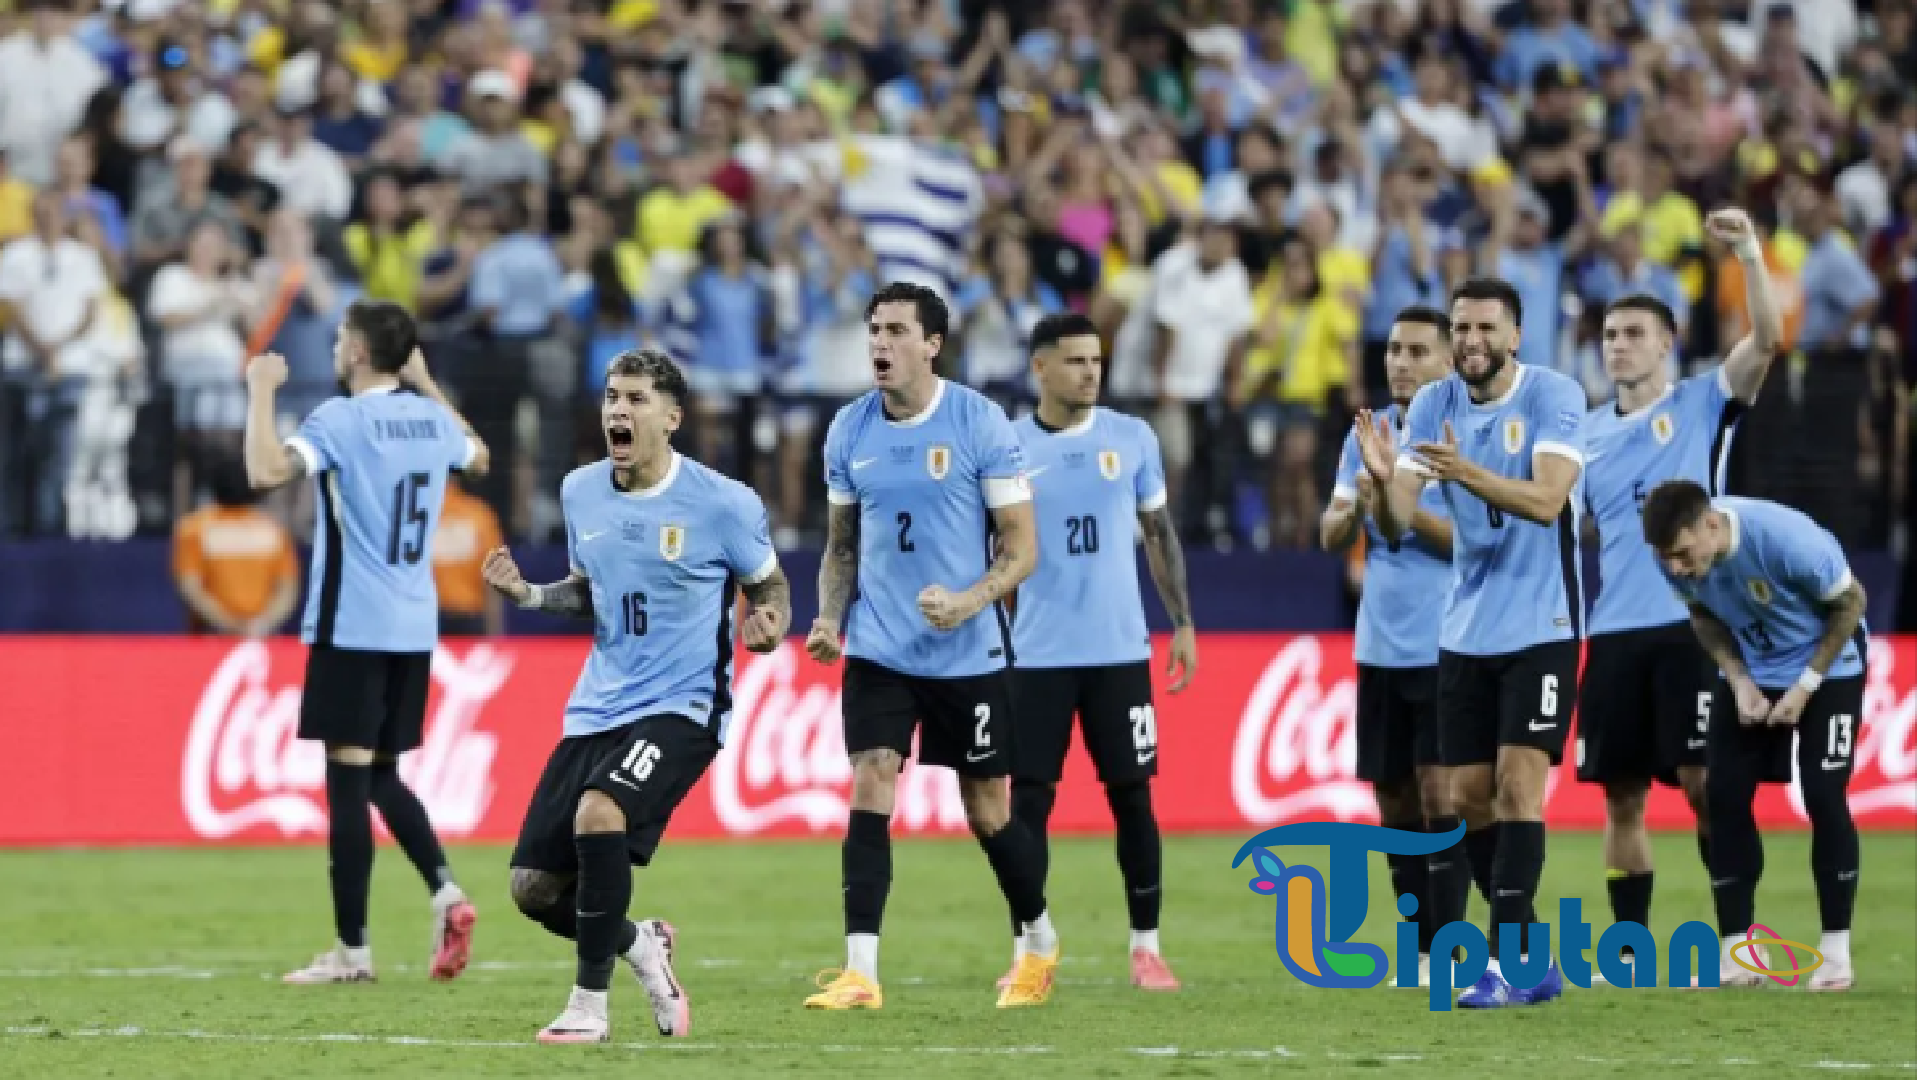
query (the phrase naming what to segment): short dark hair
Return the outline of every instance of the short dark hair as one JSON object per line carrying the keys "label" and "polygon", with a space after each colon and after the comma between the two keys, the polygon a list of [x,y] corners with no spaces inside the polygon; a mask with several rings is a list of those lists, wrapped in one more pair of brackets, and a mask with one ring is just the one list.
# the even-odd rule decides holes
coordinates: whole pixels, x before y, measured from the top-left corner
{"label": "short dark hair", "polygon": [[949,312],[945,301],[931,288],[916,283],[896,281],[885,285],[874,294],[866,308],[866,316],[870,321],[878,306],[888,303],[910,303],[914,305],[918,322],[925,338],[940,334],[944,342],[949,330]]}
{"label": "short dark hair", "polygon": [[659,350],[642,348],[623,351],[610,361],[607,371],[607,380],[617,377],[644,377],[649,379],[655,391],[672,398],[676,406],[685,407],[689,394],[689,388],[684,375],[679,367],[669,355]]}
{"label": "short dark hair", "polygon": [[1708,492],[1700,485],[1690,480],[1671,480],[1655,486],[1647,496],[1642,511],[1643,535],[1647,543],[1660,553],[1669,549],[1681,531],[1691,528],[1712,508]]}
{"label": "short dark hair", "polygon": [[1423,324],[1431,326],[1436,330],[1443,341],[1450,338],[1451,324],[1447,314],[1434,307],[1426,305],[1411,305],[1400,310],[1392,321],[1395,326],[1402,323]]}
{"label": "short dark hair", "polygon": [[1098,328],[1088,316],[1078,312],[1066,311],[1044,316],[1034,327],[1029,337],[1030,353],[1036,353],[1056,345],[1064,338],[1083,336],[1099,337]]}
{"label": "short dark hair", "polygon": [[413,317],[403,306],[389,302],[359,298],[350,304],[344,320],[347,328],[360,336],[368,353],[373,371],[388,375],[397,374],[405,365],[418,345],[417,329]]}
{"label": "short dark hair", "polygon": [[224,454],[215,459],[211,472],[211,488],[215,503],[221,507],[238,508],[256,505],[260,500],[262,493],[256,490],[250,481],[243,462],[238,456]]}
{"label": "short dark hair", "polygon": [[1449,308],[1463,300],[1476,301],[1499,301],[1511,312],[1516,327],[1522,325],[1523,307],[1519,293],[1512,285],[1500,279],[1491,277],[1476,277],[1468,279],[1455,288],[1449,302]]}
{"label": "short dark hair", "polygon": [[1616,298],[1607,305],[1603,314],[1603,319],[1617,311],[1642,311],[1652,314],[1670,335],[1678,335],[1678,326],[1676,317],[1670,306],[1655,296],[1643,293],[1634,293]]}

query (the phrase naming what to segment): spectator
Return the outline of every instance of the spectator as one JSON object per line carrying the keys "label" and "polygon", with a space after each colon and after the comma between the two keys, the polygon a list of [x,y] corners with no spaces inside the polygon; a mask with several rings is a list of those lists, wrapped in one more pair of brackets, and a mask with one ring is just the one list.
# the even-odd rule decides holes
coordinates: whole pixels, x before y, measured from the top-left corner
{"label": "spectator", "polygon": [[[128,226],[120,204],[114,196],[92,185],[95,167],[91,138],[83,134],[75,134],[63,143],[58,154],[54,187],[64,199],[68,214],[75,220],[90,218],[97,224],[110,255],[109,265],[115,265],[127,254]],[[116,280],[121,276],[116,272],[111,275]]]}
{"label": "spectator", "polygon": [[322,65],[319,79],[318,100],[313,110],[311,131],[314,141],[330,150],[349,170],[359,167],[371,153],[382,132],[382,121],[359,108],[356,75],[343,61],[333,60]]}
{"label": "spectator", "polygon": [[689,416],[696,454],[702,461],[730,463],[730,475],[745,476],[749,458],[739,433],[750,428],[763,381],[763,364],[776,348],[776,313],[765,266],[753,256],[739,218],[723,217],[709,223],[699,240],[698,261],[681,292],[669,304],[668,321],[680,332],[685,371],[696,398]]}
{"label": "spectator", "polygon": [[[1152,312],[1156,333],[1152,363],[1157,406],[1152,419],[1165,455],[1170,506],[1176,507],[1176,522],[1192,521],[1181,513],[1193,499],[1200,500],[1205,529],[1216,541],[1227,538],[1230,454],[1223,445],[1227,440],[1202,437],[1218,427],[1225,378],[1238,370],[1255,324],[1249,278],[1235,251],[1236,239],[1229,221],[1207,217],[1200,226],[1198,245],[1191,259],[1175,262],[1155,287]],[[1189,468],[1200,464],[1205,481],[1197,497],[1187,484]]]}
{"label": "spectator", "polygon": [[253,162],[254,175],[273,184],[279,192],[280,205],[315,220],[338,224],[346,219],[351,208],[353,193],[351,178],[342,159],[334,151],[312,137],[313,117],[308,107],[288,108],[283,105],[275,134],[260,147]]}
{"label": "spectator", "polygon": [[1638,218],[1616,216],[1611,226],[1613,231],[1605,235],[1602,255],[1590,264],[1581,284],[1582,297],[1587,304],[1603,308],[1621,297],[1632,294],[1649,295],[1664,302],[1673,312],[1678,327],[1677,342],[1684,351],[1686,345],[1691,307],[1672,269],[1646,258],[1642,241],[1644,226]]}
{"label": "spectator", "polygon": [[60,529],[63,494],[72,459],[74,427],[78,409],[94,366],[88,335],[110,286],[103,265],[94,250],[68,235],[69,221],[62,198],[54,191],[38,193],[33,204],[34,230],[0,248],[0,304],[4,304],[8,331],[0,358],[0,389],[6,396],[7,435],[0,438],[0,476],[8,477],[22,503],[10,507],[0,499],[0,533],[21,522],[37,532],[50,533]]}
{"label": "spectator", "polygon": [[478,73],[467,85],[467,96],[472,103],[473,131],[448,149],[444,166],[465,183],[469,191],[484,191],[506,185],[530,184],[544,186],[547,181],[547,162],[519,129],[519,89],[515,80],[504,71],[490,70]]}
{"label": "spectator", "polygon": [[211,166],[206,152],[193,140],[176,139],[169,148],[170,168],[162,172],[143,191],[132,224],[135,271],[144,278],[166,263],[179,261],[184,255],[187,237],[203,217],[215,220],[234,237],[242,236],[239,216],[228,201],[211,190]]}
{"label": "spectator", "polygon": [[1806,305],[1797,345],[1802,351],[1864,349],[1870,344],[1869,328],[1879,301],[1879,286],[1861,255],[1842,232],[1837,199],[1819,185],[1818,178],[1801,176],[1789,185],[1789,196],[1794,215],[1794,227],[1810,245],[1801,270],[1801,290]]}
{"label": "spectator", "polygon": [[29,13],[27,24],[0,41],[0,148],[5,150],[11,175],[36,186],[50,183],[55,177],[55,157],[60,143],[75,129],[93,95],[108,81],[104,69],[71,34],[72,18],[59,0],[28,0],[19,6]]}
{"label": "spectator", "polygon": [[259,638],[271,635],[286,623],[300,594],[300,568],[292,536],[283,525],[258,507],[259,499],[236,456],[219,459],[212,469],[214,505],[184,514],[174,529],[172,549],[172,575],[187,612],[188,632]]}
{"label": "spectator", "polygon": [[1030,404],[1034,396],[1029,370],[1028,336],[1042,317],[1065,309],[1061,297],[1046,285],[1035,281],[1025,241],[1013,231],[1000,231],[987,242],[985,273],[971,277],[958,291],[954,305],[955,323],[954,340],[943,348],[943,354],[951,350],[959,360],[959,377],[968,385],[986,393],[1012,411],[1015,404]]}
{"label": "spectator", "polygon": [[1438,239],[1433,226],[1426,220],[1411,171],[1398,164],[1389,164],[1382,178],[1379,240],[1374,250],[1372,292],[1363,320],[1363,376],[1368,400],[1378,407],[1387,401],[1385,366],[1387,340],[1395,318],[1402,309],[1418,304],[1446,308],[1445,287],[1437,257]]}
{"label": "spectator", "polygon": [[189,450],[176,471],[176,505],[190,505],[189,466],[194,487],[207,482],[210,463],[239,453],[247,403],[242,376],[247,356],[243,326],[258,306],[253,284],[241,273],[245,264],[220,223],[203,219],[190,231],[183,261],[166,264],[153,278],[147,310],[163,331],[161,372],[173,391],[175,428]]}
{"label": "spectator", "polygon": [[288,361],[289,381],[278,396],[284,422],[296,424],[321,402],[334,394],[338,384],[333,362],[335,331],[352,297],[339,284],[329,263],[315,254],[313,233],[304,215],[284,206],[269,217],[264,256],[253,265],[253,294],[259,305],[248,353],[270,348]]}
{"label": "spectator", "polygon": [[[1513,285],[1521,299],[1524,319],[1517,358],[1523,363],[1556,369],[1562,350],[1562,295],[1569,280],[1569,264],[1584,243],[1579,227],[1562,243],[1548,238],[1550,212],[1544,199],[1530,188],[1519,188],[1512,193],[1512,225],[1496,222],[1493,232],[1491,261],[1497,276]],[[1637,243],[1633,254],[1637,264]]]}
{"label": "spectator", "polygon": [[0,245],[31,232],[33,225],[33,206],[35,194],[33,186],[13,175],[5,148],[0,148]]}
{"label": "spectator", "polygon": [[134,83],[125,96],[121,114],[121,135],[129,146],[141,154],[157,152],[181,136],[193,139],[208,156],[217,154],[225,147],[237,119],[235,110],[226,98],[207,84],[202,73],[196,69],[192,52],[183,41],[163,39],[155,47],[151,60],[153,74]]}
{"label": "spectator", "polygon": [[263,250],[269,217],[280,205],[279,187],[255,174],[254,165],[261,150],[261,129],[250,123],[244,123],[234,128],[227,147],[213,165],[208,187],[225,201],[244,228],[247,251],[256,256]]}
{"label": "spectator", "polygon": [[1341,389],[1358,382],[1358,323],[1354,312],[1320,282],[1313,246],[1296,233],[1281,241],[1275,271],[1254,296],[1256,328],[1245,366],[1231,391],[1231,406],[1246,413],[1249,453],[1267,466],[1267,523],[1256,530],[1255,547],[1265,548],[1270,542],[1301,550],[1313,547],[1319,508],[1319,479],[1315,473],[1321,417]]}
{"label": "spectator", "polygon": [[484,584],[480,569],[488,553],[505,542],[499,521],[491,509],[467,490],[468,481],[464,474],[454,474],[446,489],[432,554],[434,577],[440,612],[440,633],[444,636],[500,636],[504,631],[504,612],[500,594]]}
{"label": "spectator", "polygon": [[1494,68],[1501,84],[1511,90],[1533,84],[1537,72],[1548,67],[1572,68],[1581,81],[1589,85],[1597,81],[1600,50],[1587,30],[1571,20],[1569,0],[1530,0],[1531,17],[1528,23],[1508,36]]}
{"label": "spectator", "polygon": [[414,309],[423,265],[439,242],[432,223],[408,211],[400,184],[394,173],[382,171],[368,175],[362,192],[360,218],[346,228],[342,239],[367,298],[392,302]]}
{"label": "spectator", "polygon": [[1870,155],[1840,172],[1835,182],[1835,190],[1842,207],[1843,225],[1856,236],[1870,237],[1888,221],[1892,211],[1891,198],[1894,182],[1914,167],[1907,146],[1907,133],[1894,122],[1883,121],[1876,124],[1873,131]]}

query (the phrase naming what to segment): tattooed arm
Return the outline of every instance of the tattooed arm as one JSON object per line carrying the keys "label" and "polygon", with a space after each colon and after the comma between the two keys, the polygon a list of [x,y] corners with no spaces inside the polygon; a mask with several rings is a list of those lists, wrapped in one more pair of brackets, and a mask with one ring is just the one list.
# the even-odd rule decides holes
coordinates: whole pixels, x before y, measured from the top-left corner
{"label": "tattooed arm", "polygon": [[1037,564],[1037,540],[1032,503],[1029,499],[992,508],[991,513],[998,541],[995,557],[981,578],[966,589],[956,594],[936,585],[928,587],[919,597],[919,607],[932,626],[943,631],[955,629],[991,605],[1008,597],[1030,575]]}
{"label": "tattooed arm", "polygon": [[593,616],[590,582],[584,574],[575,569],[562,581],[545,585],[533,585],[525,581],[509,549],[501,545],[490,551],[483,562],[482,571],[483,580],[492,588],[525,609],[542,611],[575,619],[591,620]]}
{"label": "tattooed arm", "polygon": [[750,581],[743,584],[742,593],[752,609],[743,632],[743,641],[749,650],[761,653],[772,652],[785,636],[791,624],[791,587],[783,571],[776,563],[769,576],[757,581]]}
{"label": "tattooed arm", "polygon": [[1188,592],[1183,550],[1169,509],[1164,505],[1154,510],[1139,513],[1139,520],[1143,529],[1150,572],[1174,631],[1168,657],[1167,674],[1174,678],[1168,692],[1178,693],[1188,684],[1197,668],[1197,641]]}
{"label": "tattooed arm", "polygon": [[1168,616],[1176,630],[1193,628],[1183,551],[1169,509],[1163,506],[1153,511],[1139,513],[1139,520],[1143,530],[1150,573]]}
{"label": "tattooed arm", "polygon": [[858,502],[830,503],[828,509],[828,540],[822,556],[818,582],[818,614],[807,637],[806,646],[809,655],[823,663],[832,663],[841,653],[841,631],[858,577],[858,558],[860,547],[860,506]]}

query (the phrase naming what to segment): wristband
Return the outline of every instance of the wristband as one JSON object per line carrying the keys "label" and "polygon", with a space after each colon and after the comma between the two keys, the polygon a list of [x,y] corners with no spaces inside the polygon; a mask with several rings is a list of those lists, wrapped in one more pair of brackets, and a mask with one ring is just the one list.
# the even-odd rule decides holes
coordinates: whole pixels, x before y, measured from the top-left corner
{"label": "wristband", "polygon": [[528,597],[517,605],[524,610],[534,610],[540,608],[543,598],[543,590],[541,585],[528,583]]}
{"label": "wristband", "polygon": [[1807,668],[1802,672],[1797,681],[1797,686],[1810,694],[1817,692],[1823,681],[1823,676],[1811,668]]}
{"label": "wristband", "polygon": [[1755,235],[1749,234],[1733,246],[1733,251],[1737,258],[1743,262],[1752,263],[1760,263],[1764,261],[1763,251],[1759,238]]}

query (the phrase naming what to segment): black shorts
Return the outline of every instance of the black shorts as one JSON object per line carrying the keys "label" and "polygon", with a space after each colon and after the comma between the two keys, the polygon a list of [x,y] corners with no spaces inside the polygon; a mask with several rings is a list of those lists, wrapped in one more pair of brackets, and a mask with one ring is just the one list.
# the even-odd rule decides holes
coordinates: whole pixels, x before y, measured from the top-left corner
{"label": "black shorts", "polygon": [[1441,651],[1439,664],[1437,713],[1441,762],[1448,766],[1495,763],[1500,746],[1509,745],[1544,750],[1556,767],[1560,762],[1578,687],[1580,645],[1577,640],[1543,643],[1505,655],[1477,656]]}
{"label": "black shorts", "polygon": [[[1708,734],[1707,763],[1710,784],[1717,771],[1725,778],[1750,777],[1761,783],[1790,783],[1793,778],[1795,733],[1798,737],[1798,763],[1803,788],[1815,776],[1820,783],[1838,783],[1843,791],[1852,774],[1863,703],[1865,677],[1859,676],[1827,680],[1811,695],[1796,725],[1741,725],[1733,691],[1724,681],[1714,688]],[[1760,687],[1769,700],[1776,701],[1786,692],[1783,688]]]}
{"label": "black shorts", "polygon": [[1580,690],[1576,758],[1579,780],[1604,784],[1616,781],[1678,783],[1677,769],[1705,767],[1708,724],[1716,669],[1686,622],[1659,627],[1596,635],[1590,639]]}
{"label": "black shorts", "polygon": [[384,755],[401,754],[421,746],[431,677],[431,653],[398,653],[342,649],[315,644],[308,652],[298,729],[298,738],[323,742],[329,746],[367,748]]}
{"label": "black shorts", "polygon": [[948,768],[963,776],[978,778],[1004,777],[1011,772],[1009,738],[1012,727],[1012,698],[1007,674],[1003,671],[973,676],[947,678],[908,676],[861,658],[847,657],[844,668],[842,709],[846,750],[851,754],[873,749],[893,749],[905,759],[912,755],[916,726],[920,734],[918,760],[923,764]]}
{"label": "black shorts", "polygon": [[1157,774],[1157,727],[1148,662],[1115,665],[1014,670],[1011,676],[1015,698],[1019,701],[1019,723],[1013,737],[1013,776],[1018,779],[1056,783],[1061,777],[1077,714],[1081,736],[1101,782],[1109,784],[1147,779]]}
{"label": "black shorts", "polygon": [[1376,783],[1397,784],[1415,777],[1417,767],[1440,764],[1437,715],[1438,677],[1437,667],[1397,668],[1357,665],[1356,708],[1356,778]]}
{"label": "black shorts", "polygon": [[563,739],[551,753],[531,799],[512,857],[511,866],[568,874],[577,870],[574,821],[580,798],[589,790],[602,791],[619,804],[626,819],[630,857],[634,865],[648,865],[675,808],[701,778],[720,748],[712,732],[700,724],[675,714],[658,714],[607,731]]}

